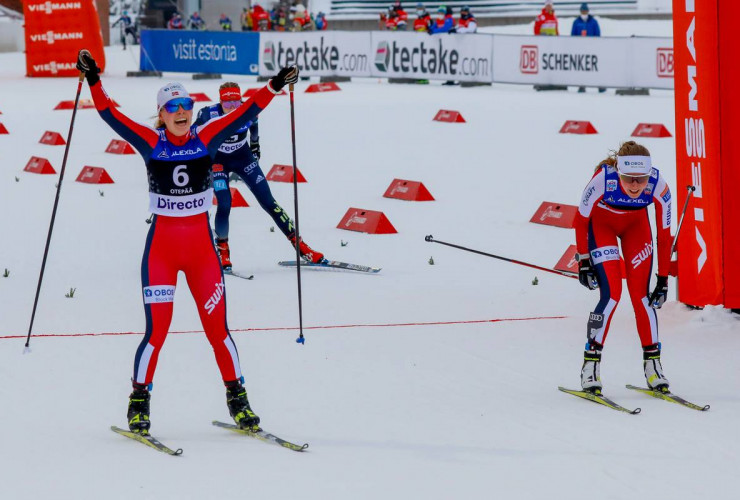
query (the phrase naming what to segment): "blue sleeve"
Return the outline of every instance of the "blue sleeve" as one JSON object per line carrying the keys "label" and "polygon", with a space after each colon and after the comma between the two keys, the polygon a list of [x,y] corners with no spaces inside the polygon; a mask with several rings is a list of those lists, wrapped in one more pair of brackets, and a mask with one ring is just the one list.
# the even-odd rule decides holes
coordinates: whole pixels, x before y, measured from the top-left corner
{"label": "blue sleeve", "polygon": [[210,106],[205,106],[199,110],[197,117],[193,124],[193,125],[198,126],[202,125],[206,123],[210,120]]}
{"label": "blue sleeve", "polygon": [[593,19],[594,35],[592,36],[600,37],[601,35],[600,31],[600,27],[597,20],[594,17]]}
{"label": "blue sleeve", "polygon": [[576,18],[573,22],[571,32],[571,36],[577,36],[578,32],[577,23],[578,25],[578,18]]}
{"label": "blue sleeve", "polygon": [[250,139],[250,143],[255,143],[259,142],[259,132],[258,119],[255,119],[252,123],[249,128]]}

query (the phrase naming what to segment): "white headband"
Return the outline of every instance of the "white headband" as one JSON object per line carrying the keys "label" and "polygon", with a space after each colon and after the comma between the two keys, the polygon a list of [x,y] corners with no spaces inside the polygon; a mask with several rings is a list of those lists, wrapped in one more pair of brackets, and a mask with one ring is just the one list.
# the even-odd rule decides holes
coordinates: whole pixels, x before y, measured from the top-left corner
{"label": "white headband", "polygon": [[652,171],[651,156],[617,156],[617,169],[621,175],[632,176],[643,176],[650,175]]}

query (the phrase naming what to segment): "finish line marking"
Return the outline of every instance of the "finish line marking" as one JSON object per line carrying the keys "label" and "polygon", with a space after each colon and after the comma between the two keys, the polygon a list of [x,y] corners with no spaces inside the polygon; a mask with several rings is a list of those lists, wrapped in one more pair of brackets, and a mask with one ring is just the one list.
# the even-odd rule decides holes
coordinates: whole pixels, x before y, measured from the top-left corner
{"label": "finish line marking", "polygon": [[[356,324],[313,326],[304,327],[303,330],[317,330],[363,328],[382,328],[397,327],[420,326],[431,326],[507,322],[549,320],[566,319],[568,316],[550,316],[546,317],[504,318],[481,320],[450,321],[428,322],[398,323],[376,324]],[[78,333],[56,334],[32,334],[31,338],[60,337],[87,337],[110,336],[137,335],[143,335],[145,332],[100,332],[98,333]],[[268,327],[262,328],[229,329],[230,333],[239,332],[258,332],[281,331],[297,331],[300,327]],[[171,331],[167,334],[181,334],[204,333],[204,330],[191,330],[187,331]],[[28,335],[9,335],[5,336],[0,336],[0,339],[7,339],[26,338]]]}

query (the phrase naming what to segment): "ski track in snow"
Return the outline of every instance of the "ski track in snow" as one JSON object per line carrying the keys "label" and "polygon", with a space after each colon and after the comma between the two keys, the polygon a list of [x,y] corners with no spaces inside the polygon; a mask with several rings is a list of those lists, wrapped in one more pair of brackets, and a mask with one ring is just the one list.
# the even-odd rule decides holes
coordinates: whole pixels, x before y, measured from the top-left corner
{"label": "ski track in snow", "polygon": [[[304,326],[478,321],[487,319],[562,316],[548,320],[394,327],[307,329],[305,347],[295,344],[296,330],[258,331],[297,326],[295,271],[276,266],[294,252],[242,183],[236,184],[251,206],[232,210],[230,237],[235,268],[256,274],[254,281],[227,280],[228,315],[253,406],[267,430],[291,441],[311,443],[301,455],[212,427],[211,419],[228,420],[224,392],[210,348],[203,334],[171,335],[161,354],[152,397],[153,434],[169,446],[184,448],[183,457],[170,458],[112,433],[109,425],[124,426],[131,367],[139,335],[32,338],[32,353],[23,356],[23,338],[0,339],[0,481],[3,499],[217,499],[244,496],[257,499],[494,498],[621,499],[638,495],[656,499],[735,498],[732,482],[738,460],[740,388],[736,364],[728,361],[740,348],[737,319],[717,307],[692,312],[671,301],[659,312],[666,373],[678,395],[713,408],[702,414],[626,390],[624,383],[644,385],[639,342],[626,292],[612,324],[601,370],[606,394],[627,407],[642,407],[642,415],[626,415],[559,393],[556,386],[578,387],[586,320],[598,297],[571,280],[425,242],[424,235],[544,266],[553,266],[573,239],[572,231],[528,223],[542,200],[575,204],[595,165],[641,122],[661,122],[674,132],[673,92],[653,92],[650,97],[534,92],[530,87],[507,85],[469,89],[428,86],[395,86],[369,78],[346,85],[337,93],[296,94],[298,166],[309,181],[299,187],[301,230],[307,242],[333,259],[383,267],[379,276],[303,271]],[[140,261],[148,226],[146,173],[140,157],[103,153],[115,133],[91,110],[79,110],[34,329],[39,334],[142,332],[144,325],[139,283]],[[26,334],[58,176],[40,176],[21,172],[31,155],[47,157],[58,172],[64,148],[37,144],[46,129],[66,134],[72,112],[51,110],[59,101],[74,99],[74,79],[25,79],[23,54],[0,54],[0,119],[11,135],[0,135],[0,272],[7,267],[11,276],[0,279],[0,337]],[[132,56],[116,48],[107,51],[109,69],[102,79],[108,92],[131,118],[151,123],[157,89],[167,81],[182,80],[190,91],[216,96],[218,82],[167,74],[164,79],[126,79],[125,72],[136,67]],[[288,98],[278,96],[260,118],[263,171],[291,159]],[[335,229],[350,206],[383,211],[400,233],[374,236]],[[381,197],[393,177],[423,181],[437,201],[413,204]],[[184,279],[179,280],[172,331],[198,331],[201,327]],[[676,192],[673,139],[645,139],[655,161]],[[83,165],[106,167],[116,184],[96,186],[73,182]],[[565,119],[591,120],[600,133],[591,137],[557,134]],[[430,121],[440,108],[460,110],[467,124],[444,124]],[[274,196],[292,216],[292,185],[271,183]],[[253,79],[228,75],[246,88],[258,86]],[[70,288],[77,288],[73,300],[63,297]]]}

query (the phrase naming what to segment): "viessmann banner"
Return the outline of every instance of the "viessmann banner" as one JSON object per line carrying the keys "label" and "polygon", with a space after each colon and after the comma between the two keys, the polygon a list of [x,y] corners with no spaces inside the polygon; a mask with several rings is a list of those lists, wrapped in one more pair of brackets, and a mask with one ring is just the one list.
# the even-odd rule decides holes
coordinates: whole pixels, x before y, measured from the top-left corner
{"label": "viessmann banner", "polygon": [[505,83],[573,85],[583,86],[618,87],[673,88],[673,38],[629,38],[546,36],[494,35],[493,40],[493,81]]}
{"label": "viessmann banner", "polygon": [[259,75],[268,76],[276,74],[281,67],[297,64],[303,76],[353,76],[357,77],[370,76],[370,32],[352,32],[330,31],[328,32],[307,32],[303,33],[281,32],[261,32],[259,43]]}
{"label": "viessmann banner", "polygon": [[380,77],[431,79],[479,82],[492,82],[493,35],[477,34],[454,35],[442,34],[430,36],[425,34],[415,33],[377,31],[371,32],[372,54],[372,75]]}
{"label": "viessmann banner", "polygon": [[150,70],[197,73],[220,73],[254,75],[258,74],[258,47],[259,33],[254,33],[156,29],[154,30],[142,30],[141,37],[140,70]]}

